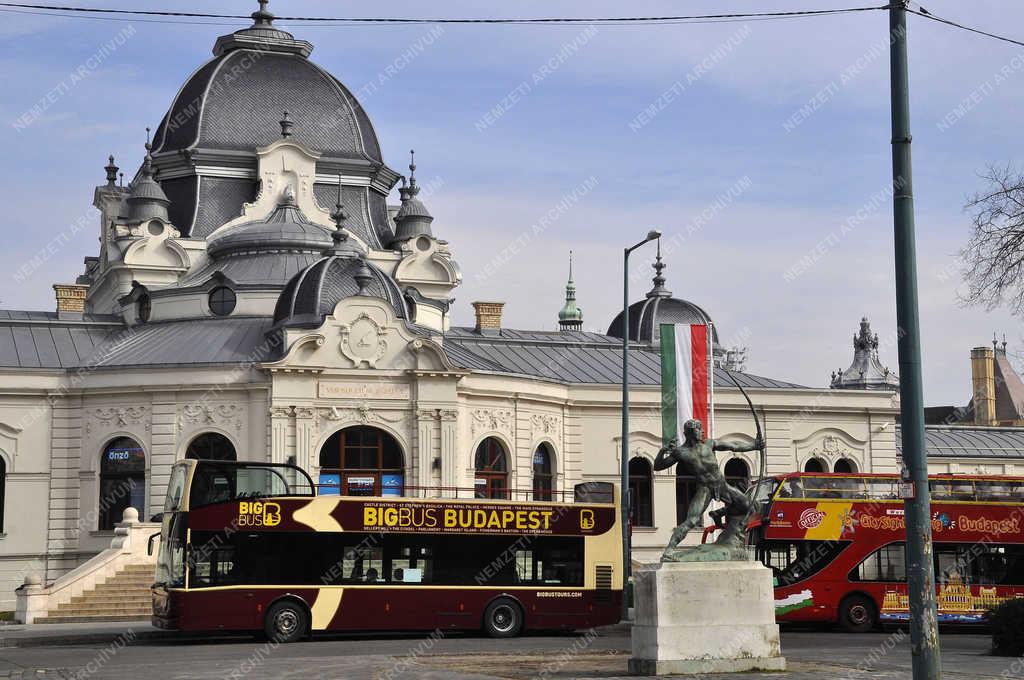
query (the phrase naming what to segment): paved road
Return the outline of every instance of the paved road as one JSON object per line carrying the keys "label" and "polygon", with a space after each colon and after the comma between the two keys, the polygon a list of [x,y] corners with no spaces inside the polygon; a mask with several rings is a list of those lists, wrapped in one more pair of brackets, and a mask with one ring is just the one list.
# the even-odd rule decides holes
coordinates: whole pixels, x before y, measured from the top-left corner
{"label": "paved road", "polygon": [[[469,680],[483,678],[610,678],[624,676],[629,644],[628,631],[614,629],[595,634],[533,636],[514,640],[495,640],[473,636],[385,636],[330,638],[288,645],[276,646],[247,639],[226,639],[198,642],[136,640],[125,645],[121,642],[57,647],[0,648],[0,678],[78,678],[150,680],[167,679],[196,680],[219,679],[380,679]],[[791,671],[763,676],[777,680],[910,678],[908,636],[901,632],[856,635],[785,630],[782,643]],[[950,680],[1024,678],[1024,661],[987,656],[988,636],[971,633],[945,633],[942,637],[945,677]],[[744,674],[745,680],[762,676],[755,674]]]}

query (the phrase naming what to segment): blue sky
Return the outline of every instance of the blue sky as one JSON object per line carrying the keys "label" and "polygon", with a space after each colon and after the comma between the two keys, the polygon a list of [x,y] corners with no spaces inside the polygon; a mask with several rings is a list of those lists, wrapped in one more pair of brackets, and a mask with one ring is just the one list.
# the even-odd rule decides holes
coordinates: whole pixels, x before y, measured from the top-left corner
{"label": "blue sky", "polygon": [[[666,234],[669,288],[709,310],[725,343],[750,346],[750,371],[813,386],[826,386],[831,371],[850,364],[851,338],[866,315],[882,339],[882,362],[897,370],[891,226],[887,16],[881,11],[814,19],[692,25],[612,27],[433,26],[283,26],[316,44],[312,57],[357,92],[375,124],[388,164],[402,172],[414,146],[437,236],[448,239],[466,277],[456,296],[456,323],[472,323],[471,300],[504,299],[508,327],[553,329],[563,299],[568,249],[576,251],[576,281],[586,329],[604,331],[621,304],[621,249],[655,227]],[[52,282],[73,280],[85,255],[96,254],[99,226],[90,202],[110,152],[130,177],[141,160],[145,126],[155,127],[186,76],[208,59],[215,38],[245,24],[192,25],[71,19],[4,13],[0,34],[0,65],[6,78],[0,108],[4,203],[1,304],[6,309],[52,309]],[[1024,343],[1019,322],[1004,311],[960,307],[956,255],[970,233],[962,206],[986,163],[1021,160],[1019,114],[1024,98],[1024,49],[911,16],[909,34],[925,392],[927,404],[965,403],[970,393],[969,349],[1005,332],[1012,349]],[[523,1],[489,10],[470,2],[393,2],[383,6],[274,0],[269,8],[278,14],[432,16],[644,15],[850,6],[833,0],[774,2],[613,2]],[[934,13],[1024,39],[1024,7],[998,0],[963,3],[940,0],[925,5]],[[634,300],[649,288],[651,246],[635,255]],[[193,2],[189,9],[248,14],[255,1]],[[169,3],[83,0],[86,6],[169,9]],[[46,265],[18,281],[13,273],[47,247]],[[46,111],[25,126],[17,121],[52,92]],[[97,63],[87,61],[112,39],[122,43]],[[538,234],[534,226],[548,213],[555,215]],[[636,123],[646,109],[657,112],[645,125]],[[486,113],[501,109],[493,123],[481,124]]]}

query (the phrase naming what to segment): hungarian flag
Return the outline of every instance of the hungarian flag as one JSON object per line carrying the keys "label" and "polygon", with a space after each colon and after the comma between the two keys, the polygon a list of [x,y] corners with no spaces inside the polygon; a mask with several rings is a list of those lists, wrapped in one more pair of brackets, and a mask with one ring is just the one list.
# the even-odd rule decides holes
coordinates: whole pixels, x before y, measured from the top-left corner
{"label": "hungarian flag", "polygon": [[666,444],[674,437],[681,442],[683,438],[682,425],[689,419],[697,419],[703,424],[705,437],[712,437],[712,416],[713,379],[712,330],[710,324],[660,324],[662,385],[662,423],[663,439]]}

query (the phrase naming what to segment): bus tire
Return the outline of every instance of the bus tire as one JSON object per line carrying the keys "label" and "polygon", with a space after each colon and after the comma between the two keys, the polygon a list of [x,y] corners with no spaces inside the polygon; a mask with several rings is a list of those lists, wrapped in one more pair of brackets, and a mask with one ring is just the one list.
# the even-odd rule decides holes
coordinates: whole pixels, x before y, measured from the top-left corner
{"label": "bus tire", "polygon": [[297,641],[306,635],[309,629],[310,619],[305,607],[300,603],[291,599],[285,599],[274,603],[267,611],[264,622],[264,632],[268,640],[278,643],[288,643]]}
{"label": "bus tire", "polygon": [[839,605],[838,622],[841,629],[846,632],[853,633],[862,633],[871,631],[876,625],[878,621],[877,609],[874,603],[869,597],[858,594],[853,594],[843,599]]}
{"label": "bus tire", "polygon": [[483,618],[483,629],[491,638],[508,638],[518,636],[523,627],[524,617],[521,607],[512,598],[502,597],[491,602],[486,609]]}

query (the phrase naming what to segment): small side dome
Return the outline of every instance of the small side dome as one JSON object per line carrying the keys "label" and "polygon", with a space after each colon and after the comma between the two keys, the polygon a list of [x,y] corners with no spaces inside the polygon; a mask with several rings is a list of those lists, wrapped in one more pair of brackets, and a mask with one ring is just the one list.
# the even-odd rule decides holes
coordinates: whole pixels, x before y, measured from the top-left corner
{"label": "small side dome", "polygon": [[279,298],[275,309],[274,324],[290,327],[317,327],[321,325],[325,317],[331,314],[338,303],[347,298],[359,295],[383,299],[391,305],[397,317],[404,319],[410,319],[403,295],[396,282],[384,272],[361,257],[347,253],[340,255],[327,255],[295,275],[285,288]]}
{"label": "small side dome", "polygon": [[418,196],[420,189],[416,182],[415,171],[414,151],[410,151],[410,174],[407,186],[405,177],[402,178],[402,186],[399,191],[401,198],[401,205],[394,219],[396,226],[395,237],[392,241],[392,245],[420,236],[432,236],[432,227],[433,217]]}
{"label": "small side dome", "polygon": [[133,222],[142,222],[152,219],[160,219],[169,223],[168,208],[170,201],[161,187],[153,178],[151,144],[149,138],[150,129],[146,127],[147,139],[145,145],[146,153],[140,176],[132,185],[127,199],[129,210],[128,219]]}
{"label": "small side dome", "polygon": [[[665,287],[665,279],[662,274],[665,267],[660,256],[660,244],[654,269],[656,273],[653,279],[654,286],[646,295],[644,300],[631,304],[629,308],[629,320],[628,337],[630,341],[657,346],[660,345],[660,324],[706,324],[713,323],[711,317],[704,309],[692,302],[672,297],[672,292]],[[610,324],[607,335],[619,338],[623,337],[623,316],[621,311]],[[717,357],[725,353],[719,342],[717,327],[712,324],[713,353]]]}
{"label": "small side dome", "polygon": [[233,226],[213,234],[208,241],[208,252],[211,257],[217,257],[230,253],[248,250],[256,251],[265,250],[307,250],[322,251],[331,245],[331,238],[327,230],[309,220],[295,202],[293,189],[289,186],[285,191],[275,210],[264,219],[247,222]]}

